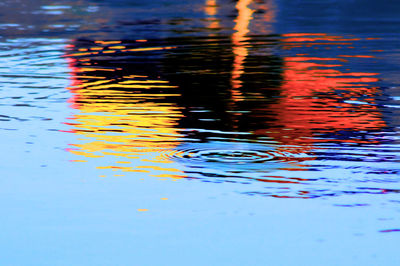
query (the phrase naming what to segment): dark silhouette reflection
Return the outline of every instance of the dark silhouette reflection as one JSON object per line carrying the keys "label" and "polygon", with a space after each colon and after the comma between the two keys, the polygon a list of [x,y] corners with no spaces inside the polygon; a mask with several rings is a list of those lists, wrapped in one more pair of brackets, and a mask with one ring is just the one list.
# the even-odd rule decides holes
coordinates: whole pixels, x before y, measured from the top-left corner
{"label": "dark silhouette reflection", "polygon": [[[202,29],[209,36],[205,37],[193,37],[154,39],[134,41],[124,40],[120,42],[124,49],[116,49],[115,53],[110,53],[104,58],[104,53],[92,54],[89,49],[101,49],[92,46],[100,46],[107,50],[110,46],[103,47],[100,42],[86,41],[78,41],[74,44],[78,53],[81,49],[81,55],[86,56],[90,55],[92,65],[99,65],[122,70],[111,73],[120,75],[120,79],[129,73],[157,78],[168,81],[179,88],[177,92],[182,96],[176,98],[176,104],[182,108],[183,117],[179,122],[180,128],[203,129],[208,129],[199,131],[194,130],[190,134],[197,139],[203,139],[216,134],[210,130],[218,130],[224,132],[255,132],[265,127],[265,122],[275,119],[275,115],[270,110],[266,110],[266,106],[275,101],[279,94],[279,90],[282,80],[282,59],[271,52],[279,43],[278,36],[268,35],[261,35],[250,37],[249,33],[270,33],[270,24],[273,19],[273,6],[271,1],[259,1],[243,0],[232,2],[225,1],[207,0],[203,6],[206,16],[205,23]],[[226,28],[230,28],[231,35],[221,34]],[[75,64],[79,66],[79,60]]]}
{"label": "dark silhouette reflection", "polygon": [[[235,59],[234,46],[229,38],[217,38],[212,40],[201,40],[188,45],[186,39],[183,45],[177,44],[177,48],[164,56],[162,62],[163,69],[161,75],[171,82],[179,87],[182,97],[178,99],[178,104],[183,107],[183,117],[180,123],[181,128],[196,128],[225,131],[252,132],[257,130],[265,123],[274,118],[273,114],[268,112],[262,115],[258,110],[263,109],[279,95],[279,88],[282,81],[282,61],[279,57],[269,54],[251,55],[247,56],[246,61],[242,63],[240,79],[233,80]],[[277,39],[265,37],[262,41],[265,46],[273,46],[277,44]],[[252,40],[248,39],[250,48]],[[260,120],[264,121],[260,125]]]}
{"label": "dark silhouette reflection", "polygon": [[[179,128],[204,129],[204,132],[192,131],[198,135],[192,137],[205,140],[206,136],[214,136],[213,130],[218,130],[222,132],[256,132],[266,127],[275,117],[274,110],[267,108],[272,103],[276,103],[280,93],[280,88],[282,81],[282,58],[272,54],[248,55],[242,65],[240,80],[233,80],[235,59],[233,51],[234,46],[229,38],[220,37],[216,38],[190,38],[155,40],[149,40],[145,42],[125,41],[115,44],[105,45],[90,41],[76,41],[71,56],[74,60],[72,66],[83,70],[83,79],[87,74],[91,78],[93,74],[107,82],[100,82],[101,86],[122,91],[135,91],[123,83],[130,82],[132,76],[145,76],[150,79],[167,81],[171,86],[167,88],[153,87],[152,93],[162,93],[177,94],[172,100],[182,113],[182,117],[179,122]],[[257,45],[263,45],[269,47],[277,46],[278,40],[273,36],[263,36],[257,38]],[[86,103],[81,99],[75,99],[75,104]],[[255,49],[252,42],[249,38],[248,46]],[[92,97],[108,97],[102,94]]]}

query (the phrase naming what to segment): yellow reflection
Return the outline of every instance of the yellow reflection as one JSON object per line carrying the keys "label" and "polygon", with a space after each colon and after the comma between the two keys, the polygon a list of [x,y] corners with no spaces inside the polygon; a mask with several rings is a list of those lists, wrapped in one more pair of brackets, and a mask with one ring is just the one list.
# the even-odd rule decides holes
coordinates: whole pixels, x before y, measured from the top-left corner
{"label": "yellow reflection", "polygon": [[119,44],[122,42],[120,41],[106,41],[98,40],[100,41],[95,41],[95,43],[97,43],[105,45],[115,44]]}
{"label": "yellow reflection", "polygon": [[[72,57],[78,57],[96,55],[101,54],[105,54],[116,53],[116,51],[125,52],[129,51],[130,52],[156,51],[174,49],[176,48],[176,46],[162,47],[152,47],[140,48],[124,49],[127,47],[123,46],[111,46],[109,47],[93,47],[88,49],[86,48],[81,48],[77,50],[81,52],[72,53],[67,56]],[[104,44],[106,43],[96,42],[100,44]],[[86,58],[83,60],[87,60]],[[91,50],[92,52],[88,51]]]}
{"label": "yellow reflection", "polygon": [[[75,59],[69,59],[72,77],[72,85],[70,89],[74,96],[69,101],[72,107],[79,110],[79,113],[73,116],[69,124],[74,128],[70,131],[79,136],[79,143],[71,144],[70,153],[90,159],[98,159],[97,169],[104,171],[114,171],[151,174],[156,175],[161,173],[166,174],[171,173],[171,178],[175,179],[176,172],[183,176],[182,171],[165,165],[172,163],[168,156],[161,155],[179,145],[181,136],[176,128],[179,120],[182,115],[179,108],[169,101],[165,101],[166,98],[181,95],[176,93],[168,93],[168,90],[177,87],[169,85],[169,81],[150,79],[142,75],[127,74],[121,77],[108,74],[119,69],[97,67],[96,64],[91,63],[90,58],[79,58],[79,61]],[[78,64],[83,59],[89,59],[84,61],[90,63],[90,67],[83,67]],[[101,162],[107,161],[113,157],[117,158],[114,162],[105,165]],[[155,165],[157,161],[162,161],[163,167]],[[111,176],[118,177],[125,176],[117,173]],[[113,50],[124,46],[114,46]],[[87,160],[74,160],[79,163]],[[133,159],[136,165],[131,164]],[[150,94],[145,92],[152,90]]]}
{"label": "yellow reflection", "polygon": [[184,175],[168,174],[167,173],[165,174],[152,175],[150,176],[157,177],[163,177],[167,178],[178,179],[184,178],[187,176],[183,174]]}

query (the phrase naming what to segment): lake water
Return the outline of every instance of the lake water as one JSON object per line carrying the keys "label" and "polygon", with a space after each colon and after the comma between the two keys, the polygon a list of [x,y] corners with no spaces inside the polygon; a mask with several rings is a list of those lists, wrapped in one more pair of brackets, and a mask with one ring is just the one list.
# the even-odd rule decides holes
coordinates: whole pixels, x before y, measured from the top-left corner
{"label": "lake water", "polygon": [[400,2],[387,0],[379,2],[355,0],[299,1],[275,0],[156,0],[147,2],[134,0],[56,0],[4,0],[0,4],[0,141],[3,151],[0,167],[1,207],[0,265],[398,265],[400,261],[397,245],[400,238],[400,16]]}

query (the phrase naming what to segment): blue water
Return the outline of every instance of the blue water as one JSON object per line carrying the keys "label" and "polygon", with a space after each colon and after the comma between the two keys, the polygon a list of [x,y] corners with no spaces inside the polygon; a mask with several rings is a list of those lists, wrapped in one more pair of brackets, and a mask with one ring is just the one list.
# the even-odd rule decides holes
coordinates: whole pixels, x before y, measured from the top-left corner
{"label": "blue water", "polygon": [[396,1],[295,1],[215,0],[183,2],[176,0],[150,1],[33,1],[22,0],[0,2],[0,141],[3,152],[0,168],[1,206],[0,265],[396,265],[400,263],[397,245],[400,235],[400,157],[399,24],[400,4]]}

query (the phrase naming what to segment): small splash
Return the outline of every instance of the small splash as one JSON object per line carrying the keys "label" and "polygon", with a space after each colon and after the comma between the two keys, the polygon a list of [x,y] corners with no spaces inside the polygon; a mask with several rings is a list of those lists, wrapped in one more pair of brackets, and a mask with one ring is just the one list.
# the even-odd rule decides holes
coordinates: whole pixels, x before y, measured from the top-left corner
{"label": "small splash", "polygon": [[237,163],[251,163],[268,161],[274,159],[275,156],[273,154],[266,152],[247,150],[201,150],[197,151],[192,151],[187,153],[183,155],[183,158],[187,158],[199,160],[203,160],[209,162],[214,162]]}
{"label": "small splash", "polygon": [[191,144],[187,143],[179,146],[175,149],[160,151],[161,155],[160,157],[165,160],[174,160],[185,164],[208,163],[244,164],[249,165],[256,163],[301,161],[305,158],[312,158],[307,153],[297,153],[288,151],[284,152],[281,151],[276,147],[272,145],[259,145],[255,144],[251,145],[237,145],[227,142],[211,142],[200,144],[201,143]]}

